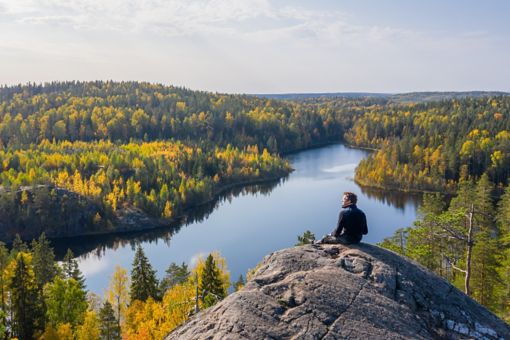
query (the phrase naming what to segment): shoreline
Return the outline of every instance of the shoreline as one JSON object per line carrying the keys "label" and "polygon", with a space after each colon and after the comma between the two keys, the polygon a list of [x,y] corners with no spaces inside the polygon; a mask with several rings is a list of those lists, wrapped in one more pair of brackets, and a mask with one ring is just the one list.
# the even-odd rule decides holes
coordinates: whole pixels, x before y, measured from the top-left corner
{"label": "shoreline", "polygon": [[307,147],[294,149],[284,152],[281,153],[280,156],[281,157],[289,156],[290,155],[305,151],[310,150],[321,148],[326,146],[340,144],[348,146],[344,143],[346,142],[342,140],[341,137],[337,137],[341,139],[335,141],[331,141],[312,144],[311,145]]}
{"label": "shoreline", "polygon": [[[212,203],[221,198],[221,196],[228,193],[228,191],[238,188],[243,188],[261,184],[266,184],[280,180],[290,175],[295,170],[291,167],[289,172],[280,174],[266,178],[261,178],[232,183],[223,185],[213,192],[212,197],[200,203],[184,208],[183,213],[168,220],[160,218],[156,218],[146,215],[147,223],[141,224],[135,228],[129,228],[121,223],[117,224],[118,229],[86,232],[69,236],[55,237],[46,236],[51,240],[57,242],[70,241],[75,240],[81,237],[96,237],[134,234],[146,231],[152,231],[181,225],[183,220],[189,216],[195,209]],[[308,150],[312,150],[330,145],[341,144],[345,144],[341,141],[330,141],[326,142],[313,144],[308,147],[296,149],[280,154],[281,158],[297,153]],[[12,241],[8,241],[4,239],[3,241],[8,245],[12,244]],[[28,239],[21,238],[28,242]]]}
{"label": "shoreline", "polygon": [[[227,194],[231,190],[238,188],[246,188],[251,186],[279,181],[287,176],[295,170],[291,169],[289,173],[270,177],[270,178],[247,180],[240,182],[227,184],[222,186],[213,193],[212,197],[204,201],[189,207],[185,208],[183,213],[168,220],[146,216],[150,223],[140,225],[139,227],[130,229],[126,227],[122,227],[117,230],[112,230],[96,231],[61,237],[48,237],[49,240],[53,241],[62,242],[68,240],[70,241],[75,240],[81,237],[91,237],[110,236],[134,234],[146,231],[153,231],[161,229],[181,226],[183,220],[193,213],[194,209],[213,203],[221,198],[222,195]],[[6,243],[6,244],[10,245],[12,242]]]}
{"label": "shoreline", "polygon": [[414,194],[420,194],[431,193],[429,194],[438,193],[444,193],[448,195],[452,195],[454,193],[448,192],[443,191],[445,190],[427,190],[411,189],[393,188],[389,188],[381,186],[375,185],[366,184],[361,181],[358,179],[354,178],[354,182],[361,187],[375,190],[386,191],[394,191],[403,193]]}
{"label": "shoreline", "polygon": [[[261,178],[241,181],[236,183],[231,183],[223,185],[214,190],[211,197],[201,202],[185,208],[181,214],[170,219],[165,219],[152,217],[145,215],[146,222],[138,224],[134,227],[130,227],[127,223],[120,223],[116,224],[117,228],[112,230],[92,231],[68,236],[56,237],[48,237],[48,239],[57,242],[73,241],[81,237],[88,237],[92,238],[109,236],[113,237],[123,235],[135,234],[169,228],[177,228],[183,225],[185,220],[198,208],[211,204],[220,199],[222,195],[226,195],[230,191],[237,188],[245,188],[256,185],[265,184],[278,181],[289,176],[295,170],[291,167],[289,172],[279,174],[265,178]],[[352,145],[340,140],[341,141],[332,141],[314,144],[306,148],[295,149],[281,154],[281,158],[301,152],[320,148],[332,145],[336,145],[340,144],[353,149],[373,151],[377,149]],[[397,188],[389,188],[366,184],[354,178],[354,182],[361,187],[386,192],[392,191],[413,194],[434,193],[442,191],[418,190],[414,189],[408,190]],[[12,244],[12,239],[9,243],[4,241],[7,245]]]}

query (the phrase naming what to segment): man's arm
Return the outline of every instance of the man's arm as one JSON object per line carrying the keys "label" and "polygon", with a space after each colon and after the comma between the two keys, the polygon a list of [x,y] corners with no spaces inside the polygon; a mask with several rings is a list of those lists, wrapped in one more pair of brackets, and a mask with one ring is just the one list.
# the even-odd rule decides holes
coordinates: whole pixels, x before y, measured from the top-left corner
{"label": "man's arm", "polygon": [[342,210],[339,214],[339,216],[336,228],[335,229],[331,234],[331,235],[336,237],[340,236],[343,229],[342,221],[344,217],[344,210]]}
{"label": "man's arm", "polygon": [[362,214],[362,234],[364,235],[368,234],[368,228],[367,223],[366,216],[363,212]]}

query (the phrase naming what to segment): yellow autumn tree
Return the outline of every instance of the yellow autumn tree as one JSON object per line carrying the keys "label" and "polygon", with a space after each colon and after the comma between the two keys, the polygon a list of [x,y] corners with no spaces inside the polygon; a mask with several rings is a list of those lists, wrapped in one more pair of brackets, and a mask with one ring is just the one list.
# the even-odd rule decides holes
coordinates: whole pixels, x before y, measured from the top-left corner
{"label": "yellow autumn tree", "polygon": [[162,302],[158,302],[150,298],[143,302],[136,300],[130,305],[126,312],[126,319],[123,329],[123,338],[129,340],[162,339],[171,331],[188,319],[191,311],[193,310],[195,302],[195,289],[191,280],[182,284],[178,284],[168,290],[164,297]]}
{"label": "yellow autumn tree", "polygon": [[100,326],[99,321],[95,312],[93,311],[88,311],[85,316],[83,324],[77,327],[76,334],[76,340],[95,340],[100,338]]}
{"label": "yellow autumn tree", "polygon": [[166,201],[165,205],[162,216],[166,218],[171,218],[173,214],[172,205],[170,201]]}
{"label": "yellow autumn tree", "polygon": [[196,287],[191,279],[181,284],[177,284],[167,291],[163,298],[163,302],[164,308],[169,317],[171,329],[176,327],[183,323],[189,318],[190,312],[194,310],[195,302]]}
{"label": "yellow autumn tree", "polygon": [[[196,300],[196,288],[199,284],[205,267],[205,259],[201,257],[198,261],[189,278],[186,282],[174,286],[167,291],[160,303],[150,298],[145,302],[134,301],[125,312],[125,321],[123,325],[123,338],[136,340],[164,338],[169,332],[187,320],[195,308]],[[219,252],[213,252],[212,255],[216,265],[219,270],[222,284],[226,291],[230,285],[230,274],[227,267],[225,258],[222,257]],[[201,307],[203,303],[199,300]]]}
{"label": "yellow autumn tree", "polygon": [[74,337],[71,324],[67,323],[66,323],[58,326],[57,331],[58,339],[61,340],[74,340]]}
{"label": "yellow autumn tree", "polygon": [[129,287],[130,285],[127,270],[117,265],[113,274],[111,278],[108,290],[106,291],[105,298],[109,301],[112,306],[119,324],[119,328],[124,321],[126,312],[129,302]]}
{"label": "yellow autumn tree", "polygon": [[42,340],[59,340],[59,336],[56,329],[50,324],[47,324],[44,333],[37,339]]}

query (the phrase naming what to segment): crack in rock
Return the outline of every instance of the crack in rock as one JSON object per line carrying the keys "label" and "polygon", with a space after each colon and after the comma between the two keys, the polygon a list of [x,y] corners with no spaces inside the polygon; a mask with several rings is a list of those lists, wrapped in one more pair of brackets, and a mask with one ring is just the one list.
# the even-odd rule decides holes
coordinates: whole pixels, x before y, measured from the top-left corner
{"label": "crack in rock", "polygon": [[348,311],[350,307],[351,307],[362,291],[367,284],[369,282],[365,282],[360,288],[359,290],[350,302],[346,307],[336,318],[331,324],[328,328],[327,332],[320,338],[321,340],[325,338],[332,330],[334,327],[336,322],[341,318],[344,313]]}

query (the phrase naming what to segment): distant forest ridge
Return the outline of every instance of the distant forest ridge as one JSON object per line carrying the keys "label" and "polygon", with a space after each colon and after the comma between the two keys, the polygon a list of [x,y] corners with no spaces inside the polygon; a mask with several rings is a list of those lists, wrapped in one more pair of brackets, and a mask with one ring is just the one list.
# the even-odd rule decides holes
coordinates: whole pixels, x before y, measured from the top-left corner
{"label": "distant forest ridge", "polygon": [[475,91],[453,92],[443,92],[429,91],[427,92],[421,92],[399,93],[395,94],[391,93],[350,92],[322,93],[295,93],[273,94],[254,94],[254,96],[264,98],[286,100],[304,100],[312,98],[335,98],[358,99],[362,98],[381,99],[385,99],[391,102],[399,102],[403,103],[408,102],[428,102],[454,99],[487,97],[502,96],[506,96],[510,95],[510,92],[494,91]]}
{"label": "distant forest ridge", "polygon": [[27,95],[27,90],[30,95],[45,94],[60,92],[67,92],[75,96],[92,95],[89,91],[91,85],[103,89],[108,86],[112,86],[118,90],[122,86],[124,91],[129,90],[140,87],[145,88],[151,88],[154,90],[163,88],[167,91],[177,91],[205,95],[227,95],[255,97],[262,99],[290,100],[298,101],[317,98],[328,99],[382,99],[389,102],[399,103],[422,102],[430,102],[454,99],[475,98],[486,97],[509,96],[510,92],[498,91],[428,91],[418,92],[396,93],[354,92],[294,93],[267,93],[263,94],[247,93],[223,93],[211,91],[194,90],[186,87],[170,85],[161,83],[154,83],[142,81],[57,81],[41,83],[31,82],[26,84],[10,85],[0,85],[0,100],[7,100],[11,99],[13,95],[24,91]]}

